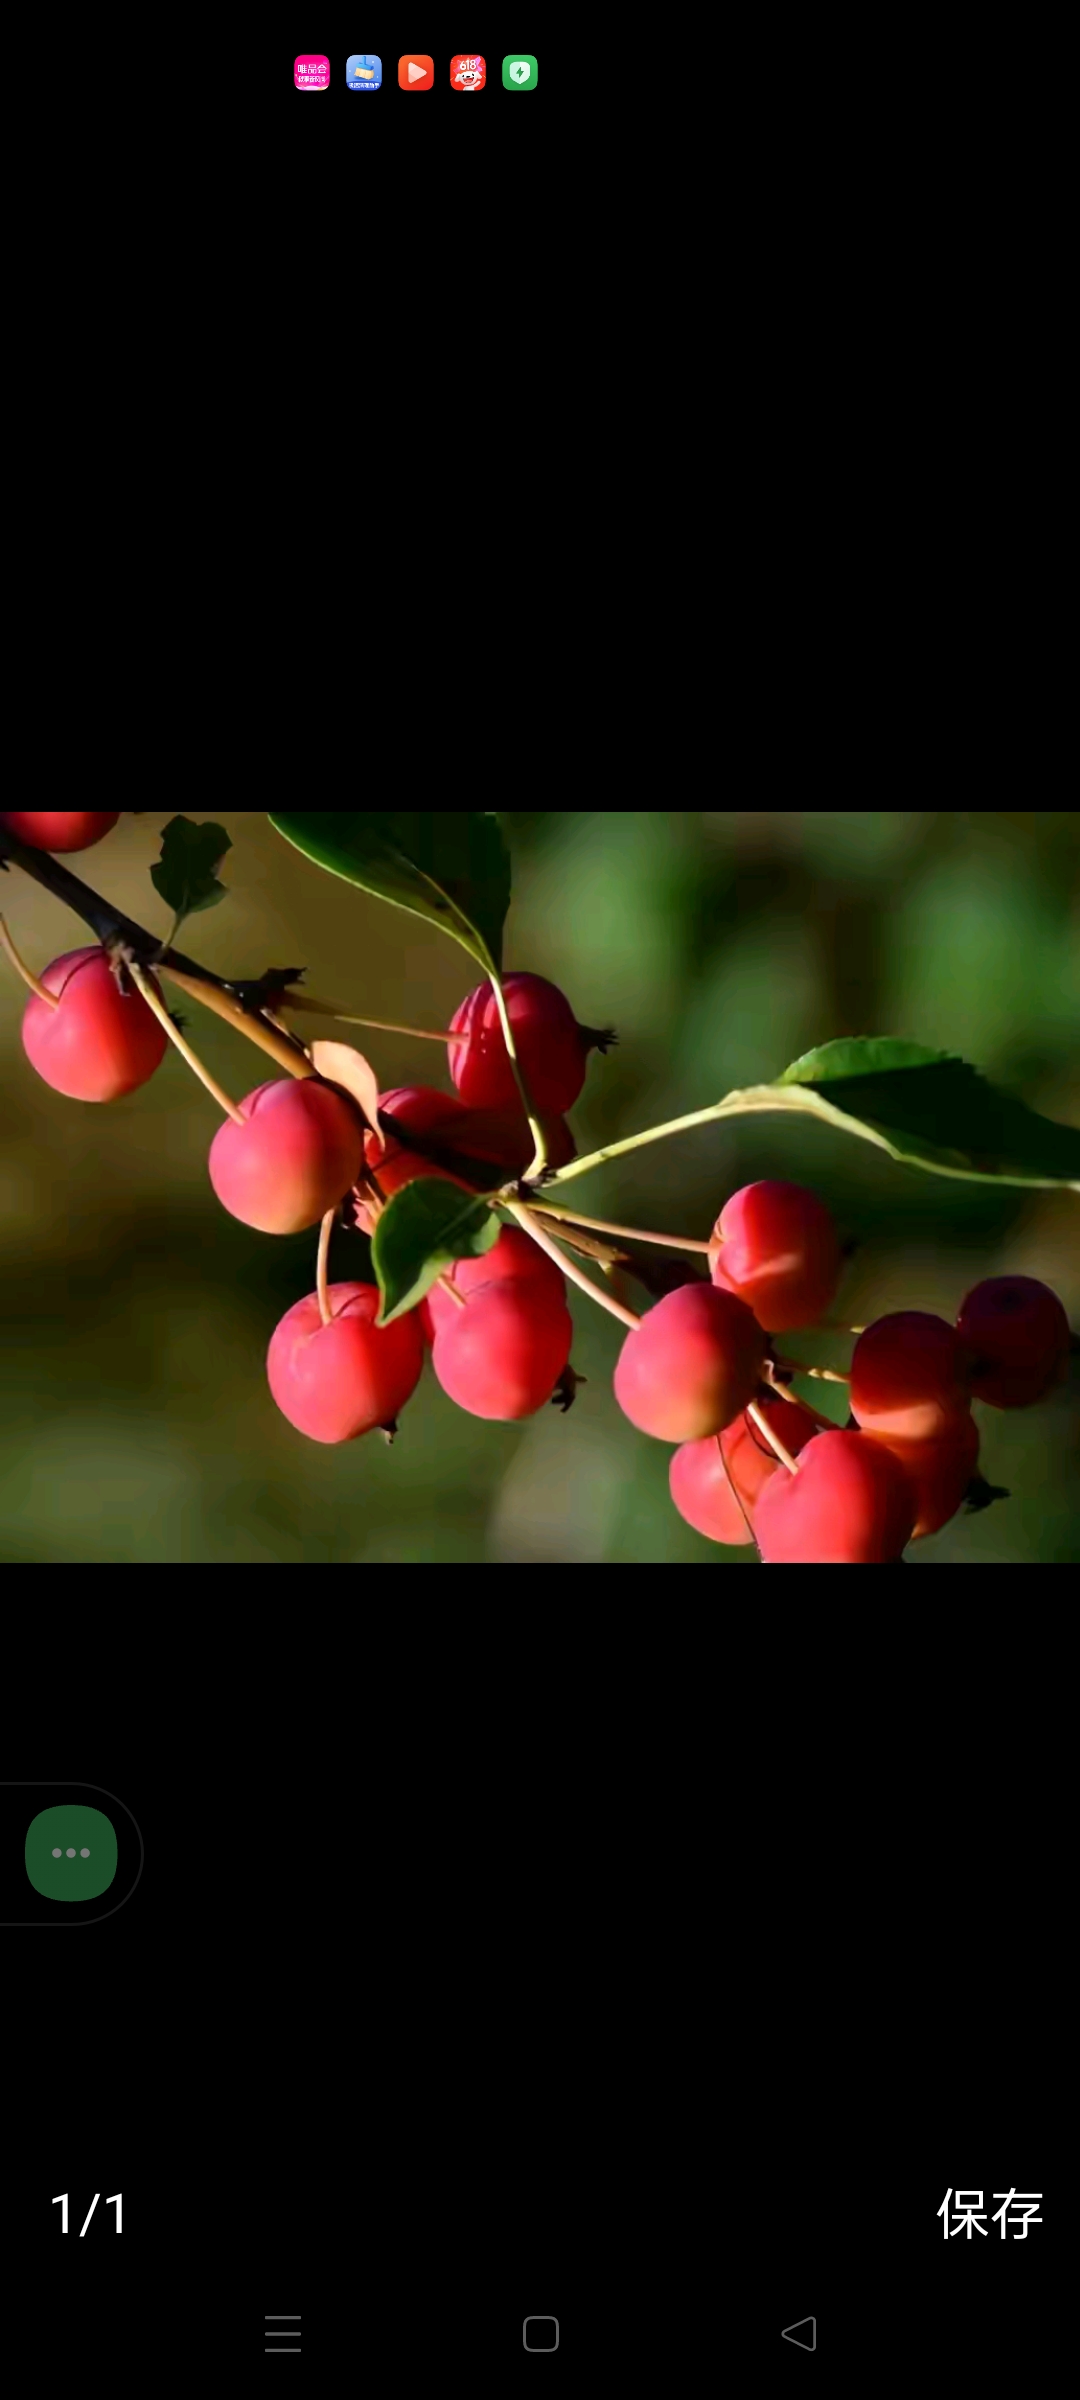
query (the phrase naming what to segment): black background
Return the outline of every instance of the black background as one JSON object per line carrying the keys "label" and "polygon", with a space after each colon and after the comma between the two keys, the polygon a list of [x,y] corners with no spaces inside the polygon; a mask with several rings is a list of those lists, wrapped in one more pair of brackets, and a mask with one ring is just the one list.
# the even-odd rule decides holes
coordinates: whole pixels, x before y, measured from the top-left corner
{"label": "black background", "polygon": [[[65,1771],[119,1794],[140,1823],[148,1864],[129,1904],[96,1927],[0,1934],[6,2045],[2,2251],[20,2339],[44,2388],[62,2359],[115,2367],[120,2392],[150,2389],[164,2358],[204,2375],[258,2360],[265,2312],[312,2307],[334,2357],[362,2326],[364,2358],[471,2374],[475,2388],[505,2391],[509,2371],[593,2392],[614,2374],[692,2388],[722,2361],[746,2391],[971,2385],[977,2392],[1049,2388],[1076,2219],[1064,2115],[1068,1938],[1051,1744],[1026,1745],[1060,1673],[1055,1628],[967,1614],[909,1622],[899,1606],[769,1607],[761,1621],[669,1603],[628,1574],[618,1600],[571,1575],[423,1595],[399,1578],[302,1608],[283,1580],[274,1604],[164,1613],[154,1635],[94,1634],[74,1607],[23,1673],[8,1660],[23,1717],[3,1756],[11,1776]],[[947,2188],[1005,2188],[1043,2193],[1028,2238],[943,2239],[936,2211]],[[531,2312],[560,2318],[559,2353],[525,2354],[520,2325]],[[54,1660],[96,1643],[107,1663],[73,1673],[63,1707]],[[784,2325],[818,2317],[814,2355],[781,2341]],[[103,2196],[86,2240],[77,2231],[94,2190]],[[103,2200],[124,2192],[124,2236]],[[52,2195],[72,2195],[67,2238]]]}
{"label": "black background", "polygon": [[[115,2374],[120,2393],[153,2388],[168,2361],[195,2374],[222,2372],[233,2386],[262,2358],[261,2320],[268,2311],[304,2309],[310,2236],[323,2197],[312,2178],[306,2117],[312,2033],[298,2006],[298,1982],[310,1970],[312,1930],[298,1911],[300,1856],[310,1788],[300,1754],[254,1729],[244,1734],[240,1679],[165,1660],[169,1644],[112,1635],[103,1644],[110,1668],[82,1667],[63,1698],[52,1663],[39,1722],[4,1743],[4,1767],[30,1779],[64,1761],[74,1780],[102,1784],[129,1807],[143,1835],[147,1860],[137,1888],[114,1917],[0,1933],[7,2051],[0,2237],[8,2287],[9,2345],[45,2389],[62,2369]],[[96,1646],[79,1611],[57,1636],[70,1655]],[[123,2233],[105,2200],[123,2193]],[[69,2193],[69,2232],[52,2200]],[[85,2237],[79,2232],[95,2191],[101,2196]]]}
{"label": "black background", "polygon": [[[1077,2218],[1062,2072],[1069,2052],[1069,1930],[1061,1903],[1063,1798],[1051,1692],[1063,1668],[1063,1635],[1051,1603],[1018,1619],[1018,1583],[1003,1571],[997,1580],[960,1580],[951,1607],[947,1577],[922,1606],[828,1607],[822,1576],[809,1609],[776,1611],[765,1643],[746,1645],[765,1671],[744,1739],[761,1760],[762,1786],[750,1859],[733,1873],[751,2109],[745,2139],[753,2224],[729,2201],[722,2216],[740,2279],[739,2336],[761,2390],[969,2389],[976,2393],[1049,2388],[1060,2342]],[[947,2189],[983,2189],[987,2235],[943,2237],[938,2210]],[[1023,2242],[992,2223],[994,2191],[1043,2194]],[[781,2340],[781,2329],[811,2314],[819,2321],[815,2354]]]}

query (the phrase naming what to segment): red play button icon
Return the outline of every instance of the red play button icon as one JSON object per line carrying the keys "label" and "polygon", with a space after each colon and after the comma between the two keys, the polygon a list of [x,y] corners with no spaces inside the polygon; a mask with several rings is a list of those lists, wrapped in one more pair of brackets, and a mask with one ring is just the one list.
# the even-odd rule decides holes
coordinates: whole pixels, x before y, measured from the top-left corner
{"label": "red play button icon", "polygon": [[399,87],[409,90],[431,89],[434,85],[434,66],[432,57],[424,55],[410,55],[399,58]]}

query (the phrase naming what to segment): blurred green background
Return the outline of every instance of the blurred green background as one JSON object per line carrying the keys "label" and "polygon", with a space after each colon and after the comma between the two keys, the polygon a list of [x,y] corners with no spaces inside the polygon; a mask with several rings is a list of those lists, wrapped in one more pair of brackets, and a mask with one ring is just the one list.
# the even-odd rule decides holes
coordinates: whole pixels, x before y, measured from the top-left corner
{"label": "blurred green background", "polygon": [[[21,987],[0,959],[1,1555],[7,1562],[538,1563],[567,1561],[754,1564],[753,1553],[708,1545],[680,1521],[667,1497],[668,1449],[639,1436],[617,1412],[610,1387],[620,1328],[577,1295],[574,1363],[588,1381],[569,1417],[550,1410],[522,1427],[484,1425],[456,1411],[427,1371],[392,1451],[376,1440],[327,1451],[296,1436],[270,1403],[264,1350],[279,1315],[314,1285],[315,1236],[276,1241],[241,1228],[217,1207],[206,1174],[214,1106],[174,1054],[147,1090],[108,1110],[68,1103],[38,1082],[21,1052]],[[584,1023],[618,1025],[621,1048],[593,1060],[574,1126],[580,1152],[774,1075],[810,1045],[844,1033],[891,1032],[957,1051],[1044,1112],[1080,1124],[1080,819],[1075,812],[517,812],[505,812],[516,872],[506,960],[561,982]],[[831,1129],[760,1117],[679,1137],[582,1179],[572,1195],[591,1214],[704,1237],[732,1189],[770,1173],[813,1183],[857,1242],[836,1313],[854,1324],[898,1306],[954,1313],[967,1288],[987,1272],[1022,1271],[1050,1281],[1080,1325],[1080,1204],[1075,1195],[989,1189],[911,1171]],[[299,858],[256,812],[225,814],[235,847],[224,871],[232,896],[180,937],[207,964],[233,977],[304,962],[310,990],[379,1017],[442,1025],[476,977],[464,952],[416,919],[368,899]],[[1008,1416],[980,1408],[983,1471],[1014,1497],[911,1548],[911,1562],[1069,1560],[1080,1554],[1080,1372],[1041,1408]],[[168,812],[123,824],[75,867],[143,923],[167,929],[147,874]],[[0,907],[35,967],[89,939],[68,912],[15,871],[0,880]],[[239,1095],[265,1079],[258,1054],[193,1003],[181,1001],[191,1037],[223,1083]],[[388,1036],[342,1033],[366,1047],[383,1084],[449,1081],[435,1047]],[[357,1273],[358,1242],[339,1234],[331,1264],[337,1281]],[[845,1344],[803,1337],[805,1358],[845,1365]]]}

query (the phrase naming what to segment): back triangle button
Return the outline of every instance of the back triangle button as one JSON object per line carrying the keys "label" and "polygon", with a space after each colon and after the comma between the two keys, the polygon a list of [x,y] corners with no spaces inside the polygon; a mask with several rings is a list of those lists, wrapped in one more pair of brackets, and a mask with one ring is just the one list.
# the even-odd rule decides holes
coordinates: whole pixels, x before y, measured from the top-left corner
{"label": "back triangle button", "polygon": [[816,2351],[816,2317],[809,2317],[795,2323],[782,2331],[782,2337],[811,2351]]}

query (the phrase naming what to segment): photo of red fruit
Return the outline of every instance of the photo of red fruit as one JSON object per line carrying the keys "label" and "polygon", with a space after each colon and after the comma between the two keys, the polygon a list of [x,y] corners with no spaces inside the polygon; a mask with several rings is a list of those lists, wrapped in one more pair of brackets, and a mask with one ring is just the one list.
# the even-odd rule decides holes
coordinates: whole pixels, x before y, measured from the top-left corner
{"label": "photo of red fruit", "polygon": [[448,1301],[448,1316],[436,1318],[432,1361],[436,1377],[446,1395],[467,1413],[483,1418],[512,1422],[532,1416],[551,1401],[570,1356],[574,1328],[568,1309],[540,1282],[513,1278],[473,1286],[462,1308]]}
{"label": "photo of red fruit", "polygon": [[[749,1529],[743,1510],[751,1517],[764,1483],[776,1472],[786,1472],[755,1423],[743,1415],[723,1434],[684,1444],[674,1453],[669,1472],[671,1497],[681,1517],[705,1538],[726,1545],[743,1546],[753,1541],[752,1525]],[[797,1455],[814,1436],[817,1429],[813,1418],[799,1405],[770,1397],[761,1403],[761,1412],[791,1455]]]}
{"label": "photo of red fruit", "polygon": [[765,1330],[775,1333],[813,1325],[827,1312],[835,1296],[841,1269],[840,1239],[828,1210],[813,1192],[790,1182],[764,1181],[744,1187],[725,1204],[713,1232],[709,1252],[712,1281],[746,1301]]}
{"label": "photo of red fruit", "polygon": [[[543,977],[513,972],[504,978],[504,996],[522,1073],[535,1108],[543,1114],[563,1117],[580,1097],[585,1081],[589,1042],[564,995]],[[465,1038],[449,1043],[449,1061],[454,1082],[465,1104],[474,1110],[516,1110],[521,1103],[491,982],[479,985],[457,1009],[450,1031]]]}
{"label": "photo of red fruit", "polygon": [[700,1282],[677,1289],[658,1302],[624,1342],[615,1372],[614,1389],[621,1410],[639,1430],[658,1439],[681,1444],[723,1431],[752,1399],[761,1374],[765,1352],[764,1336],[750,1309],[732,1295]]}
{"label": "photo of red fruit", "polygon": [[566,1282],[559,1268],[524,1232],[510,1225],[503,1228],[493,1249],[482,1256],[459,1259],[432,1288],[418,1312],[426,1337],[433,1342],[437,1332],[450,1329],[461,1311],[451,1292],[467,1299],[486,1284],[526,1282],[537,1287],[536,1304],[558,1312],[566,1308]]}
{"label": "photo of red fruit", "polygon": [[951,1424],[968,1413],[970,1403],[959,1340],[954,1328],[935,1315],[915,1310],[887,1315],[868,1327],[858,1339],[851,1363],[850,1410],[865,1431],[912,1440],[931,1440],[946,1432]]}
{"label": "photo of red fruit", "polygon": [[1069,1322],[1060,1300],[1046,1285],[1031,1277],[1000,1276],[980,1283],[965,1297],[957,1321],[968,1387],[974,1397],[1000,1409],[1025,1408],[1040,1402],[1066,1377],[1071,1338]]}
{"label": "photo of red fruit", "polygon": [[917,1512],[911,1538],[916,1541],[940,1530],[959,1511],[977,1468],[980,1444],[979,1430],[971,1416],[959,1417],[932,1441],[906,1441],[899,1437],[872,1435],[866,1438],[884,1441],[903,1468],[914,1491]]}
{"label": "photo of red fruit", "polygon": [[291,1425],[314,1441],[329,1445],[353,1441],[374,1430],[393,1431],[399,1414],[413,1396],[422,1372],[424,1352],[419,1327],[411,1315],[381,1329],[375,1322],[381,1300],[377,1288],[363,1284],[329,1286],[327,1298],[331,1321],[324,1325],[317,1294],[297,1303],[280,1323],[269,1346],[268,1375],[273,1398]]}
{"label": "photo of red fruit", "polygon": [[27,1058],[45,1083],[70,1099],[100,1103],[112,1102],[144,1086],[162,1063],[168,1044],[166,1033],[138,992],[123,993],[103,949],[97,945],[65,954],[45,969],[40,981],[59,1001],[57,1008],[32,995],[24,1012],[22,1034]]}
{"label": "photo of red fruit", "polygon": [[311,1078],[297,1081],[274,1081],[261,1085],[240,1104],[244,1123],[225,1122],[214,1139],[209,1160],[211,1182],[221,1203],[236,1218],[257,1230],[278,1234],[298,1232],[318,1224],[356,1183],[364,1150],[361,1122],[339,1093]]}
{"label": "photo of red fruit", "polygon": [[785,1472],[764,1483],[753,1518],[755,1534],[764,1563],[890,1563],[899,1559],[913,1532],[916,1514],[916,1495],[898,1459],[885,1444],[858,1433],[839,1431],[818,1433],[801,1453],[796,1476]]}
{"label": "photo of red fruit", "polygon": [[[321,1563],[361,1569],[360,1596],[391,1603],[405,1567],[497,1566],[501,1603],[562,1594],[562,1567],[1073,1563],[1080,1548],[1080,1259],[1072,1214],[1080,1187],[1080,840],[1061,811],[325,808],[261,811],[0,812],[0,1257],[0,1557],[23,1564],[286,1564],[306,1590]],[[909,1616],[921,1640],[959,1587],[937,1580]],[[668,1609],[688,1595],[668,1574],[646,1597]],[[809,1606],[836,1596],[822,1579],[799,1588]]]}
{"label": "photo of red fruit", "polygon": [[79,852],[97,844],[118,822],[120,812],[58,812],[0,811],[0,821],[12,835],[29,847],[55,854]]}

